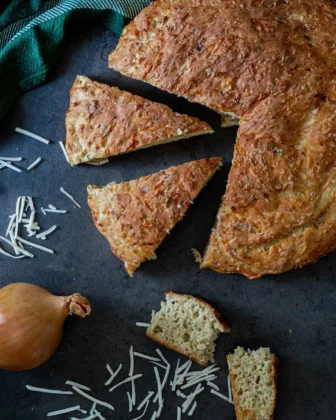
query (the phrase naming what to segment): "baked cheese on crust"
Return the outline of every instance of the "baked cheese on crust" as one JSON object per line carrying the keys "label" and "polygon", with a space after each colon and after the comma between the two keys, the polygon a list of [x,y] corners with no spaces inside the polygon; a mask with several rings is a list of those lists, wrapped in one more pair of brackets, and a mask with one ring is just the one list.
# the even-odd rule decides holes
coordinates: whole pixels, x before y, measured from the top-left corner
{"label": "baked cheese on crust", "polygon": [[88,185],[88,201],[96,228],[106,237],[114,254],[124,262],[126,269],[131,276],[144,260],[156,259],[155,250],[178,221],[181,220],[197,195],[222,164],[222,158],[211,158],[192,162],[169,168],[160,172],[127,182],[117,184],[111,183],[103,187],[99,187],[92,185]]}
{"label": "baked cheese on crust", "polygon": [[174,112],[165,105],[153,102],[114,87],[93,81],[84,76],[77,76],[70,92],[70,106],[66,115],[66,148],[71,166],[86,162],[98,162],[107,158],[132,151],[203,134],[213,132],[210,126],[196,118]]}
{"label": "baked cheese on crust", "polygon": [[233,162],[225,194],[201,266],[225,273],[229,272],[240,273],[252,278],[283,272],[312,262],[336,248],[336,2],[331,0],[175,0],[158,0],[142,11],[124,30],[117,48],[109,55],[109,66],[128,76],[150,83],[158,87],[209,107],[223,115],[224,119],[230,116],[232,123],[240,121]]}

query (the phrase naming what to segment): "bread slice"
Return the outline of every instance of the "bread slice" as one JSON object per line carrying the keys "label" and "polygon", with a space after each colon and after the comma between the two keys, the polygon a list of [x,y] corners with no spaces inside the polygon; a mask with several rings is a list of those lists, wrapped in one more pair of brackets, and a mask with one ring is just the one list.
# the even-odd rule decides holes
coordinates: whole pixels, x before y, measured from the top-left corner
{"label": "bread slice", "polygon": [[70,92],[70,105],[66,117],[66,148],[71,166],[85,162],[99,161],[109,157],[156,145],[170,142],[194,136],[213,132],[210,126],[196,118],[174,112],[165,105],[153,102],[132,94],[107,85],[95,82],[84,76],[77,76]]}
{"label": "bread slice", "polygon": [[166,293],[166,302],[161,302],[161,310],[156,313],[153,310],[151,324],[148,328],[146,335],[155,341],[169,348],[189,357],[202,365],[207,365],[209,361],[214,362],[215,342],[220,332],[231,332],[230,326],[224,321],[219,313],[207,303],[201,299],[189,295],[176,293],[171,291]]}
{"label": "bread slice", "polygon": [[272,420],[276,402],[276,386],[278,359],[271,353],[269,348],[261,348],[254,351],[249,350],[245,351],[243,348],[239,347],[234,350],[234,353],[227,356],[228,363],[237,420]]}
{"label": "bread slice", "polygon": [[117,184],[111,183],[104,187],[100,187],[93,185],[88,185],[88,201],[96,227],[108,240],[114,254],[124,261],[126,269],[131,276],[144,260],[156,259],[155,250],[178,221],[182,219],[190,205],[201,190],[222,164],[222,158],[211,158],[192,162],[169,168],[160,172],[127,182]]}

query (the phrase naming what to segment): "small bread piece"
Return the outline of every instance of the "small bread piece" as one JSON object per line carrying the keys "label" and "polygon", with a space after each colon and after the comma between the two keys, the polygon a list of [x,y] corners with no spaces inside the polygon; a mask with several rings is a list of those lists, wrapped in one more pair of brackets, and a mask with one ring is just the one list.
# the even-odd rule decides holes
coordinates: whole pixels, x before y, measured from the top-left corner
{"label": "small bread piece", "polygon": [[212,158],[195,161],[166,169],[160,172],[131,181],[118,184],[111,183],[104,187],[99,187],[92,185],[88,185],[88,201],[96,227],[106,238],[110,243],[113,253],[125,263],[125,268],[131,276],[144,260],[156,259],[155,251],[165,237],[175,225],[183,217],[190,205],[201,190],[222,164],[222,158]]}
{"label": "small bread piece", "polygon": [[219,333],[232,331],[230,327],[216,310],[203,300],[190,295],[175,293],[171,291],[166,293],[166,302],[161,302],[161,310],[156,313],[153,310],[151,324],[148,328],[146,335],[155,341],[169,348],[189,357],[200,364],[207,365],[209,361],[214,362],[215,342]]}
{"label": "small bread piece", "polygon": [[272,420],[276,402],[276,384],[278,363],[278,359],[271,353],[269,348],[261,348],[254,351],[249,350],[245,351],[242,347],[237,347],[234,351],[234,353],[227,356],[228,363],[237,420]]}
{"label": "small bread piece", "polygon": [[70,105],[66,117],[66,148],[71,166],[85,162],[99,161],[109,157],[156,145],[174,141],[194,136],[213,132],[210,126],[196,118],[174,112],[165,105],[153,102],[132,94],[107,85],[95,82],[84,76],[77,76],[70,92]]}

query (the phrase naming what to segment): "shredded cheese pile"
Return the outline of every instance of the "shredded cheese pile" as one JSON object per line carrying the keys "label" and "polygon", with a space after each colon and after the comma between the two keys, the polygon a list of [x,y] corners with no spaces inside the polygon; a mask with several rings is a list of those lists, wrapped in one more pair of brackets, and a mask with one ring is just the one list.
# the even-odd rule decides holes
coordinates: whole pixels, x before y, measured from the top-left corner
{"label": "shredded cheese pile", "polygon": [[26,250],[23,245],[24,244],[37,249],[53,254],[55,251],[25,239],[21,236],[25,228],[28,238],[36,235],[36,239],[46,239],[46,236],[56,229],[56,225],[38,235],[36,234],[41,228],[36,220],[35,221],[36,212],[32,197],[28,196],[22,196],[17,198],[15,213],[9,216],[10,221],[9,222],[5,236],[0,236],[0,243],[5,242],[13,248],[15,255],[9,253],[0,247],[0,253],[8,257],[15,258],[19,258],[28,257],[33,258],[34,254]]}
{"label": "shredded cheese pile", "polygon": [[[15,212],[9,216],[9,221],[5,235],[0,237],[0,254],[10,258],[17,259],[26,258],[24,257],[34,258],[35,255],[24,247],[24,244],[31,248],[35,248],[48,253],[54,254],[54,250],[51,249],[26,239],[22,236],[33,237],[38,240],[44,240],[56,230],[58,226],[54,225],[47,229],[40,232],[41,228],[36,218],[37,213],[32,196],[19,196],[16,201]],[[45,216],[48,213],[67,213],[67,210],[57,209],[54,205],[49,205],[48,208],[41,207],[41,211]],[[61,187],[60,191],[64,194],[80,208],[80,206],[74,198]],[[3,249],[3,244],[8,244],[14,252],[14,254]]]}
{"label": "shredded cheese pile", "polygon": [[[155,357],[134,351],[133,345],[129,351],[129,370],[126,377],[118,382],[115,381],[122,370],[122,363],[113,371],[108,363],[106,367],[109,377],[105,384],[113,395],[113,391],[121,386],[127,387],[125,395],[127,399],[129,413],[134,413],[131,420],[139,420],[147,414],[146,418],[154,420],[159,418],[164,408],[164,393],[173,391],[181,401],[176,410],[177,420],[181,420],[184,414],[191,418],[197,408],[197,396],[211,387],[210,393],[228,402],[233,404],[230,380],[228,375],[228,396],[218,392],[220,388],[212,382],[218,378],[215,374],[221,368],[214,364],[201,370],[191,370],[193,363],[190,359],[180,366],[180,359],[177,360],[176,366],[171,375],[172,367],[160,350],[156,349],[157,356]],[[34,387],[27,384],[26,388],[31,391],[65,395],[76,393],[92,404],[91,409],[83,410],[79,404],[75,406],[62,409],[47,413],[47,417],[78,411],[86,414],[89,410],[89,417],[70,417],[70,420],[107,420],[100,411],[106,409],[115,411],[115,407],[108,402],[100,400],[93,396],[90,387],[68,380],[64,384],[71,387],[73,391],[56,390]],[[155,381],[153,387],[141,401],[137,403],[136,384],[138,379],[144,376],[140,373],[135,374],[137,358],[144,359],[153,365],[153,370]],[[185,390],[186,394],[180,390]],[[168,382],[169,376],[171,380]]]}
{"label": "shredded cheese pile", "polygon": [[[34,242],[29,241],[21,236],[25,229],[28,237],[36,237],[33,239],[44,240],[52,233],[56,230],[57,226],[53,225],[48,229],[36,234],[41,228],[36,220],[37,212],[34,205],[32,197],[28,196],[18,197],[16,204],[16,209],[15,213],[9,216],[9,222],[5,236],[0,236],[0,254],[13,259],[19,259],[27,257],[32,258],[36,255],[25,249],[24,244],[31,248],[35,248],[45,252],[54,254],[53,250],[40,245]],[[12,163],[22,161],[22,157],[0,157],[0,169],[10,169],[21,173],[23,171]],[[50,141],[42,137],[24,129],[17,127],[14,131],[49,145]],[[47,213],[67,213],[67,210],[59,209],[52,205],[48,205],[48,208],[41,208],[43,215],[47,215]],[[60,191],[65,195],[79,208],[81,208],[80,204],[75,200],[73,196],[60,186]],[[27,172],[36,167],[43,159],[39,157],[27,167]],[[3,249],[3,244],[7,244],[14,250],[15,255]],[[68,162],[68,157],[63,143],[59,142],[62,150]]]}
{"label": "shredded cheese pile", "polygon": [[[24,248],[23,244],[41,250],[45,252],[54,254],[53,250],[27,240],[19,236],[24,226],[28,237],[35,236],[35,239],[46,240],[47,236],[56,230],[57,226],[55,225],[40,233],[36,234],[41,228],[35,219],[36,213],[32,197],[25,196],[17,198],[15,213],[9,216],[10,219],[5,236],[0,236],[0,254],[16,259],[27,257],[33,258],[34,254]],[[17,172],[23,171],[12,163],[21,161],[23,157],[0,157],[0,170],[4,168],[8,168]],[[50,141],[29,131],[17,127],[15,131],[46,144],[50,144]],[[49,205],[48,208],[41,207],[41,211],[45,216],[48,213],[67,213],[67,210],[57,209],[54,205]],[[81,207],[71,194],[67,193],[62,186],[59,190],[77,205],[78,209]],[[27,171],[29,171],[38,165],[42,160],[41,156],[27,167]],[[13,248],[15,255],[8,252],[1,247],[2,243],[6,243]],[[62,150],[67,160],[68,158],[63,143],[59,142]]]}

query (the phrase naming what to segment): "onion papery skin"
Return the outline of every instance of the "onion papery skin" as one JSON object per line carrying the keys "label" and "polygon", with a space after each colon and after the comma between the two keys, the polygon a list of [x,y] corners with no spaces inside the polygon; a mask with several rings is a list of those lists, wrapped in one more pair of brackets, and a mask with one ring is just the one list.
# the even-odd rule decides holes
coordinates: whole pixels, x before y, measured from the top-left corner
{"label": "onion papery skin", "polygon": [[[62,296],[56,296],[41,287],[27,283],[14,283],[0,289],[0,369],[18,371],[31,369],[44,363],[50,358],[59,346],[62,336],[64,322],[68,315],[74,312],[81,316],[89,315],[91,309],[89,301],[78,293],[68,297]],[[81,302],[77,310],[77,299]]]}

